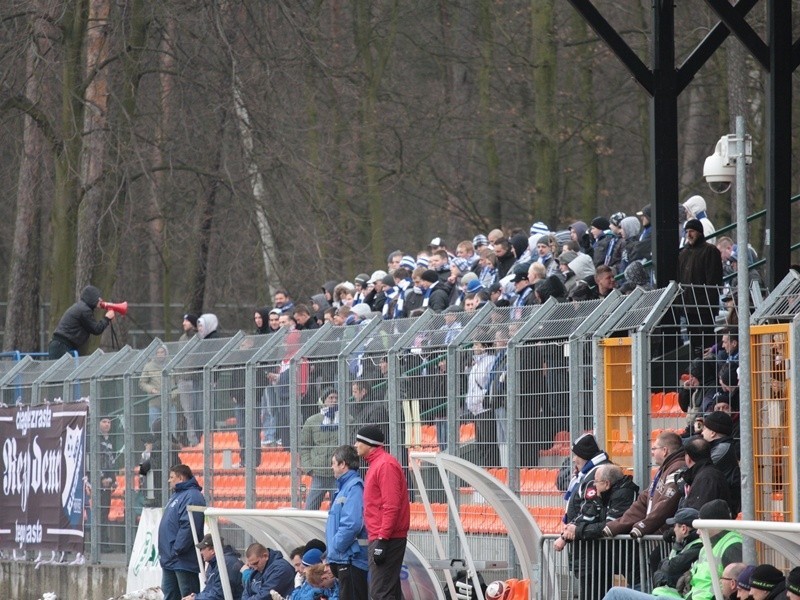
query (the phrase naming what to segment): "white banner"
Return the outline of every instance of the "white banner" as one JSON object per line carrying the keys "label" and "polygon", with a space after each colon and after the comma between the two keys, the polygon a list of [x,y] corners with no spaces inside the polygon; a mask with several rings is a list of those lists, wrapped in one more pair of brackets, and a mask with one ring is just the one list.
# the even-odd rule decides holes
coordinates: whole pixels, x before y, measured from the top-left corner
{"label": "white banner", "polygon": [[159,561],[158,546],[158,531],[163,509],[159,508],[143,508],[133,547],[128,572],[126,592],[129,593],[144,589],[161,585],[162,579],[162,572]]}

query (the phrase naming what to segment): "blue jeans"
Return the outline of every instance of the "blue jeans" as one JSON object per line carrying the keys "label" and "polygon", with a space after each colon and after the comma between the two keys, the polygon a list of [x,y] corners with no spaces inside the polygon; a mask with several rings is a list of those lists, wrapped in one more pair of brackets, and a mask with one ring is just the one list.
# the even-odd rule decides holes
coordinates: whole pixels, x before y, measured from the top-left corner
{"label": "blue jeans", "polygon": [[311,480],[311,484],[307,494],[305,510],[318,510],[325,497],[326,493],[330,493],[331,497],[336,488],[336,480],[334,476],[329,477],[313,475]]}
{"label": "blue jeans", "polygon": [[612,587],[602,600],[652,600],[654,596],[642,592],[627,588],[621,587]]}
{"label": "blue jeans", "polygon": [[164,600],[180,600],[187,595],[200,592],[199,573],[178,570],[162,569],[162,592],[164,596]]}

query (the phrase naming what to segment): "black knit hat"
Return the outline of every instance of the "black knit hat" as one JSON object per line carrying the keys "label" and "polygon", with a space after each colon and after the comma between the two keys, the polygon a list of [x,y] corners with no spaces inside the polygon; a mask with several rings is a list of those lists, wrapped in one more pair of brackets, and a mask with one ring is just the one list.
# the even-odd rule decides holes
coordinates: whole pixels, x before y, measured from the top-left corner
{"label": "black knit hat", "polygon": [[796,567],[790,571],[786,578],[786,589],[791,592],[795,594],[800,595],[800,567]]}
{"label": "black knit hat", "polygon": [[761,590],[771,591],[775,586],[784,581],[784,576],[782,572],[771,564],[761,564],[756,567],[751,576],[750,581],[751,588],[755,588]]}
{"label": "black knit hat", "polygon": [[357,433],[356,440],[367,444],[371,446],[383,446],[385,439],[384,434],[378,426],[374,425],[367,425],[360,428]]}
{"label": "black knit hat", "polygon": [[192,325],[192,326],[196,328],[197,324],[198,316],[192,313],[187,313],[183,315],[183,320],[185,320],[189,321]]}
{"label": "black knit hat", "polygon": [[428,282],[433,283],[438,282],[439,278],[437,274],[434,270],[428,269],[421,274],[421,279]]}
{"label": "black knit hat", "polygon": [[609,219],[603,216],[599,216],[594,218],[591,222],[591,226],[601,230],[607,230],[610,226]]}
{"label": "black knit hat", "polygon": [[704,427],[724,436],[730,436],[733,430],[733,422],[730,415],[722,411],[715,411],[707,414],[704,418]]}
{"label": "black knit hat", "polygon": [[597,456],[601,451],[593,434],[587,433],[576,439],[572,447],[572,453],[585,460],[590,460]]}
{"label": "black knit hat", "polygon": [[705,233],[704,232],[703,225],[701,221],[697,219],[689,219],[684,225],[684,231],[693,230],[701,234]]}

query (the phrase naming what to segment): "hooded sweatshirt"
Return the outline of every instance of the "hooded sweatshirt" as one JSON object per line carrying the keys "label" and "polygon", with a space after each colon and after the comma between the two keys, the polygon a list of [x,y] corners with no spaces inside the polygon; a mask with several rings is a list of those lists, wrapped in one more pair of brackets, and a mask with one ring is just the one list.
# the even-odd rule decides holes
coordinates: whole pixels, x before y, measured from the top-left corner
{"label": "hooded sweatshirt", "polygon": [[54,332],[55,337],[77,349],[87,341],[90,334],[99,335],[104,331],[110,322],[105,316],[97,322],[94,318],[93,311],[97,307],[101,294],[99,288],[89,285],[81,291],[80,300],[66,310]]}
{"label": "hooded sweatshirt", "polygon": [[219,337],[219,334],[217,330],[218,326],[218,320],[215,314],[207,313],[198,318],[198,334],[203,339],[210,339]]}
{"label": "hooded sweatshirt", "polygon": [[710,243],[714,244],[715,242],[712,236],[716,231],[714,226],[707,215],[707,207],[706,202],[702,196],[696,195],[686,200],[683,204],[687,211],[689,218],[694,218],[700,220],[703,225],[703,231],[704,235]]}

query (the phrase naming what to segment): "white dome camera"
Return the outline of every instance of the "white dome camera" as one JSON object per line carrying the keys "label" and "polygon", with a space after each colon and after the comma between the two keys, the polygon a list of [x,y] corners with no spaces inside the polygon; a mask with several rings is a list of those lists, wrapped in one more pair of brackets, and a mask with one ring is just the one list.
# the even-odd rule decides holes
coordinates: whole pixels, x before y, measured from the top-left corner
{"label": "white dome camera", "polygon": [[735,178],[735,167],[728,155],[728,136],[722,136],[716,145],[714,153],[706,158],[703,167],[703,175],[712,191],[718,194],[722,194],[729,191]]}

